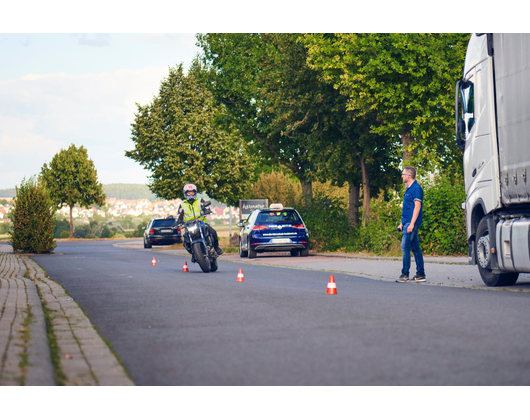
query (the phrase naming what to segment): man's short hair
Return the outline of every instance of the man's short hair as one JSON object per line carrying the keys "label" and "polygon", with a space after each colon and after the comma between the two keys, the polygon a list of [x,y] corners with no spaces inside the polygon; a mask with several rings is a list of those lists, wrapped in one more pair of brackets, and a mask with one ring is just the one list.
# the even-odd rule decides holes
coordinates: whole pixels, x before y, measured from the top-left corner
{"label": "man's short hair", "polygon": [[416,175],[416,169],[414,167],[410,166],[407,166],[403,168],[403,170],[408,172],[413,179],[415,179]]}

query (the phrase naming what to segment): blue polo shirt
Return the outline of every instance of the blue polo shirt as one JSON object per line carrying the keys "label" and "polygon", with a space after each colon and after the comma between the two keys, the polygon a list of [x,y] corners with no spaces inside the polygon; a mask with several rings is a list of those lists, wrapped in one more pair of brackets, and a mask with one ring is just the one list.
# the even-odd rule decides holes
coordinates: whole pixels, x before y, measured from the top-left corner
{"label": "blue polo shirt", "polygon": [[423,190],[417,181],[414,181],[406,190],[405,192],[402,211],[402,224],[404,225],[411,222],[414,210],[416,200],[420,201],[422,204],[419,215],[415,223],[415,227],[420,227],[422,222],[423,210]]}

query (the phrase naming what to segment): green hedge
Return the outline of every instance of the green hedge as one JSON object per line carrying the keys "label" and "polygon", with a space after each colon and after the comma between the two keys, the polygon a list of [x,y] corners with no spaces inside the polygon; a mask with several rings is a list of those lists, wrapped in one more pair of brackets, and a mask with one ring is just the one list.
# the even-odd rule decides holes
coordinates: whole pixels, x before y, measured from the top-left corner
{"label": "green hedge", "polygon": [[[385,199],[383,195],[371,201],[371,217],[366,226],[362,226],[362,212],[358,228],[348,227],[347,208],[338,200],[333,200],[321,195],[314,196],[312,205],[299,208],[310,232],[311,249],[324,251],[367,252],[379,255],[401,255],[401,234],[396,231],[401,219],[401,213],[404,190],[387,192]],[[424,190],[423,222],[420,231],[420,244],[424,253],[428,255],[462,255],[467,253],[467,246],[464,209],[463,211],[460,204],[466,200],[463,182],[459,179],[449,182],[435,176],[432,180],[419,181]]]}

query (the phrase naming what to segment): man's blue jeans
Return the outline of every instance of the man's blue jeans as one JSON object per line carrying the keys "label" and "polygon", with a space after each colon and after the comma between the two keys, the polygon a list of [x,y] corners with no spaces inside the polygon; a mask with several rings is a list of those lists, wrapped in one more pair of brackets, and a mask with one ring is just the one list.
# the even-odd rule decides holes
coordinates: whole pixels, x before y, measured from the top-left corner
{"label": "man's blue jeans", "polygon": [[416,264],[416,274],[418,275],[425,276],[425,272],[424,265],[423,256],[420,248],[418,234],[418,227],[414,227],[411,233],[407,233],[409,222],[403,226],[402,244],[401,244],[403,255],[403,265],[402,274],[408,276],[410,271],[411,263],[411,257],[410,253],[412,252],[414,256]]}

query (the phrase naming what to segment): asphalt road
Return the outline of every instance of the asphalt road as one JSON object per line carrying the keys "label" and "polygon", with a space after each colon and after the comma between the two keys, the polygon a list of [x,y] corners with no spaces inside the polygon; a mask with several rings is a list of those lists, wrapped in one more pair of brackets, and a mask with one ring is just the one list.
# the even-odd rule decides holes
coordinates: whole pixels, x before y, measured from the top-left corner
{"label": "asphalt road", "polygon": [[[60,282],[112,345],[138,385],[530,385],[530,294],[377,281],[346,274],[245,264],[220,259],[219,272],[204,274],[189,258],[144,250],[117,248],[110,242],[59,242],[54,255],[33,256],[50,277]],[[330,273],[335,277],[338,295],[325,295]],[[243,268],[245,283],[235,282],[239,268]],[[159,260],[156,268],[150,265],[153,254]],[[189,266],[189,273],[181,272],[185,259]]]}

